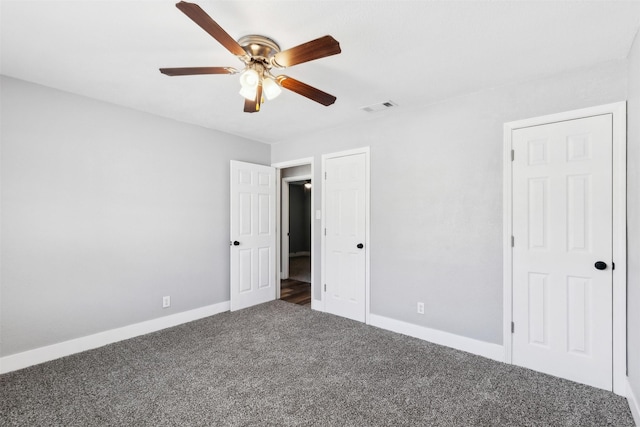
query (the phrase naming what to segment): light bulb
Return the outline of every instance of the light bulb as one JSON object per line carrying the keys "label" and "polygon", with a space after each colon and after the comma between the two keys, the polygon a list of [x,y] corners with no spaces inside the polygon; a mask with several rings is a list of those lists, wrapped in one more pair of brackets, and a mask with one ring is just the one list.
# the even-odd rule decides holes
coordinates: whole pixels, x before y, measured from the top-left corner
{"label": "light bulb", "polygon": [[270,100],[274,99],[281,94],[281,89],[279,85],[272,78],[266,77],[263,81],[263,90],[266,97],[269,101]]}
{"label": "light bulb", "polygon": [[256,88],[259,82],[260,78],[257,72],[253,69],[248,69],[240,75],[240,83],[243,88]]}
{"label": "light bulb", "polygon": [[252,101],[256,99],[257,86],[252,88],[250,87],[242,87],[240,91],[239,90],[240,95],[247,99]]}

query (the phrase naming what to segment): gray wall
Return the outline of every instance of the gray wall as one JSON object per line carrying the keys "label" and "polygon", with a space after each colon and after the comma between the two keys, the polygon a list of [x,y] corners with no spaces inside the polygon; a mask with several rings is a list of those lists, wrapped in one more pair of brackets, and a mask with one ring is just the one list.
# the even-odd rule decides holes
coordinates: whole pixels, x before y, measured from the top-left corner
{"label": "gray wall", "polygon": [[289,188],[289,253],[306,252],[311,252],[311,192],[307,190],[301,185],[290,183]]}
{"label": "gray wall", "polygon": [[281,170],[281,176],[282,178],[302,176],[311,175],[311,164],[306,164],[308,165],[303,165],[286,168]]}
{"label": "gray wall", "polygon": [[[627,62],[622,60],[564,73],[536,81],[487,90],[426,107],[416,111],[404,111],[400,99],[398,110],[372,114],[367,121],[277,144],[272,147],[272,163],[313,156],[319,166],[322,154],[363,146],[371,146],[371,313],[493,343],[502,343],[502,165],[503,123],[510,121],[613,102],[626,100]],[[315,206],[321,207],[321,167],[315,170]],[[425,301],[425,316],[416,314],[416,301]],[[319,265],[320,239],[318,239],[312,253]],[[316,235],[320,236],[320,221],[314,221]],[[320,283],[320,269],[316,269],[314,281]],[[316,299],[321,298],[317,287]]]}
{"label": "gray wall", "polygon": [[636,398],[640,398],[640,35],[637,34],[630,52],[628,74],[629,79],[628,114],[628,144],[627,153],[628,177],[627,181],[628,189],[627,206],[628,216],[628,289],[627,293],[628,313],[628,374],[630,383]]}
{"label": "gray wall", "polygon": [[[2,77],[1,177],[2,181],[2,221],[1,356],[7,355],[187,310],[229,300],[229,159],[270,164],[269,146],[218,132],[165,119],[9,78]],[[163,295],[171,295],[172,307],[163,310],[160,303]]]}

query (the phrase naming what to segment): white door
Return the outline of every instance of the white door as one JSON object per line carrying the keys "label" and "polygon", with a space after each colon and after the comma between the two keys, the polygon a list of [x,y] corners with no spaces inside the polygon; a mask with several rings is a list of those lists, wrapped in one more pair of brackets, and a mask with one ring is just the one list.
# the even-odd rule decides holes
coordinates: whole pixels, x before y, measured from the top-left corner
{"label": "white door", "polygon": [[325,281],[324,306],[326,312],[364,322],[365,318],[366,280],[366,253],[368,249],[365,245],[366,227],[366,155],[362,153],[347,156],[328,158],[325,163],[325,258]]}
{"label": "white door", "polygon": [[275,269],[276,243],[276,189],[275,168],[237,161],[231,161],[231,183],[230,212],[231,216],[230,237],[231,266],[230,307],[232,311],[276,299],[276,273]]}
{"label": "white door", "polygon": [[514,323],[512,357],[514,364],[604,389],[612,390],[612,114],[596,116],[513,130],[514,161],[513,166],[513,319]]}

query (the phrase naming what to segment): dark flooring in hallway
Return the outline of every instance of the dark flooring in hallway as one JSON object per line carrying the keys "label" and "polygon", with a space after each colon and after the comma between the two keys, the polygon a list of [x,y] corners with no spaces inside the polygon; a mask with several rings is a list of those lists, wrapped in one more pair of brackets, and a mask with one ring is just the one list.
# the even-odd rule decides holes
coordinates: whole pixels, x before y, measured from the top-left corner
{"label": "dark flooring in hallway", "polygon": [[281,300],[300,305],[307,306],[311,306],[311,287],[310,283],[300,281],[292,279],[286,279],[281,281]]}
{"label": "dark flooring in hallway", "polygon": [[289,257],[289,278],[281,281],[281,300],[300,305],[307,306],[311,306],[311,273],[310,256]]}

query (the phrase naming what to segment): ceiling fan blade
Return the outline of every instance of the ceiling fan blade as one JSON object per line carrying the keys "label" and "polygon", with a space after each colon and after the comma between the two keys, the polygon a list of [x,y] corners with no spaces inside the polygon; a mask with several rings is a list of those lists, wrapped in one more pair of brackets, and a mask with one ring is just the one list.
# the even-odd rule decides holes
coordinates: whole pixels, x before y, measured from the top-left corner
{"label": "ceiling fan blade", "polygon": [[274,65],[281,67],[287,67],[325,57],[341,53],[340,43],[332,37],[328,35],[277,53],[273,59]]}
{"label": "ceiling fan blade", "polygon": [[258,112],[256,100],[250,100],[245,98],[244,105],[244,110],[242,111],[249,113],[253,113]]}
{"label": "ceiling fan blade", "polygon": [[262,84],[258,84],[256,93],[256,97],[253,101],[245,98],[244,108],[244,112],[251,113],[259,112],[260,110],[262,98],[263,97],[262,90]]}
{"label": "ceiling fan blade", "polygon": [[179,9],[214,38],[228,50],[233,54],[237,56],[244,56],[248,54],[245,51],[236,40],[235,40],[227,33],[203,10],[196,4],[181,1],[175,5]]}
{"label": "ceiling fan blade", "polygon": [[297,80],[280,74],[277,78],[279,84],[283,87],[297,93],[321,104],[327,106],[331,105],[336,101],[336,97]]}
{"label": "ceiling fan blade", "polygon": [[231,67],[184,67],[182,68],[159,68],[160,72],[166,75],[171,76],[196,75],[207,74],[235,74],[239,72]]}

